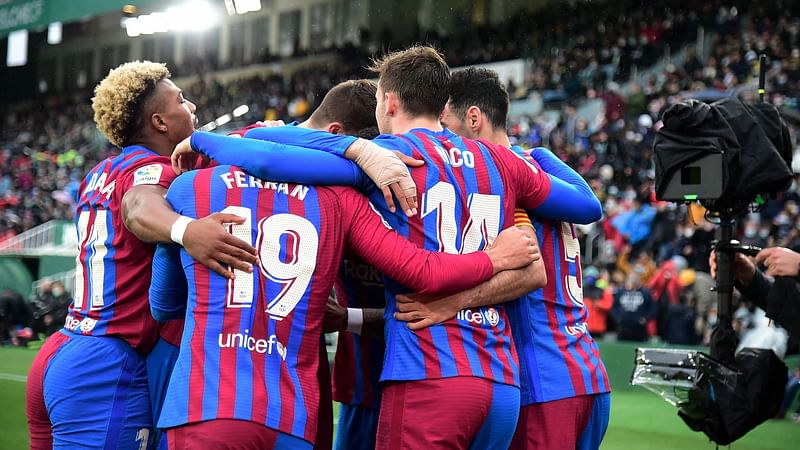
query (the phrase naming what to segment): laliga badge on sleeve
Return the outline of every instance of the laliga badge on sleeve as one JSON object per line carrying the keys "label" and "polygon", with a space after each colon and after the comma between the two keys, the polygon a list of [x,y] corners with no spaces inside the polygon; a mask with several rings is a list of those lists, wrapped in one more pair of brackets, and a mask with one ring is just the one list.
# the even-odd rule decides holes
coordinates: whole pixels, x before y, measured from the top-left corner
{"label": "laliga badge on sleeve", "polygon": [[159,184],[163,168],[163,166],[159,164],[152,164],[138,168],[134,174],[133,186],[148,184]]}

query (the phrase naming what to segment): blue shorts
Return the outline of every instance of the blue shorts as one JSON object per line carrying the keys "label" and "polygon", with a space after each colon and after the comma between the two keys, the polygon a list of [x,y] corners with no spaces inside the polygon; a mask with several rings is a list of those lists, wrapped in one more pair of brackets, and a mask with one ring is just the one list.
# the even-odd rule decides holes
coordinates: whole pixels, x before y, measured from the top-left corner
{"label": "blue shorts", "polygon": [[373,450],[375,445],[380,409],[341,404],[336,432],[336,438],[334,444],[334,450]]}
{"label": "blue shorts", "polygon": [[53,439],[53,448],[110,449],[142,450],[149,447],[153,425],[144,359],[124,341],[116,338],[72,335],[51,358],[44,377],[43,390],[44,401],[52,425]]}
{"label": "blue shorts", "polygon": [[611,397],[609,393],[593,395],[594,400],[590,418],[583,430],[579,435],[577,445],[577,450],[592,450],[599,449],[608,426],[610,417]]}
{"label": "blue shorts", "polygon": [[493,389],[490,408],[487,417],[469,447],[470,450],[485,450],[493,449],[504,450],[509,447],[517,425],[520,401],[520,389],[514,386],[497,383],[493,383]]}
{"label": "blue shorts", "polygon": [[[179,347],[175,346],[160,337],[158,341],[146,358],[146,363],[147,377],[151,402],[151,412],[153,419],[153,423],[157,425],[163,405],[171,373],[175,365],[179,352]],[[161,450],[167,449],[167,440],[166,433],[164,433],[156,427],[154,430],[154,436],[155,448]]]}

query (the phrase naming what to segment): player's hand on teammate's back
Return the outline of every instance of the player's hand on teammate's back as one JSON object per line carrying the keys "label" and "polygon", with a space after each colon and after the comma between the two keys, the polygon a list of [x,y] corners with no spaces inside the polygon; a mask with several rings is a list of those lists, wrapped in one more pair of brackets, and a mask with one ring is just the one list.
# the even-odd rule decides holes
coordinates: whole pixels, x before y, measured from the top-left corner
{"label": "player's hand on teammate's back", "polygon": [[220,275],[230,279],[234,278],[233,270],[237,269],[247,272],[252,272],[252,265],[258,262],[256,250],[248,243],[230,234],[226,228],[225,224],[235,223],[237,224],[244,223],[244,218],[231,214],[215,213],[200,219],[190,222],[187,227],[183,239],[183,245],[187,252],[196,260]]}
{"label": "player's hand on teammate's back", "polygon": [[398,151],[392,151],[406,166],[411,167],[420,167],[424,165],[426,161],[416,159],[410,156],[408,156]]}
{"label": "player's hand on teammate's back", "polygon": [[516,227],[509,227],[501,232],[497,237],[491,247],[485,250],[491,259],[496,273],[506,270],[518,269],[527,266],[540,258],[539,249],[526,233]]}
{"label": "player's hand on teammate's back", "polygon": [[347,328],[347,322],[348,318],[347,313],[347,309],[340,305],[333,296],[329,296],[327,301],[323,318],[323,333],[329,333],[343,331]]}
{"label": "player's hand on teammate's back", "polygon": [[384,148],[368,140],[358,138],[346,151],[344,156],[358,165],[364,172],[382,191],[385,200],[390,211],[395,212],[395,207],[392,196],[393,192],[400,207],[409,217],[417,214],[417,199],[416,186],[406,165],[394,152]]}
{"label": "player's hand on teammate's back", "polygon": [[459,310],[463,309],[461,302],[461,293],[444,296],[434,296],[419,294],[400,294],[396,296],[396,304],[398,312],[394,313],[394,318],[399,321],[408,322],[407,327],[413,331],[417,331],[443,322],[455,317]]}

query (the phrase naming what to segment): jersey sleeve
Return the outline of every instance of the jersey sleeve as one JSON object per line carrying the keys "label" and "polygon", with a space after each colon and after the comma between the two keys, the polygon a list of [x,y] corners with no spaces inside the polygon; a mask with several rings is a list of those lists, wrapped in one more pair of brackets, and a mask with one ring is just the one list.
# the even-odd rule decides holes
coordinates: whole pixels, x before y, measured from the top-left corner
{"label": "jersey sleeve", "polygon": [[488,146],[494,159],[505,168],[506,185],[512,189],[516,194],[517,206],[529,210],[534,210],[543,204],[550,193],[551,182],[546,173],[537,166],[529,162],[522,156],[504,147],[480,139],[481,144]]}
{"label": "jersey sleeve", "polygon": [[520,208],[516,208],[514,216],[514,225],[519,228],[522,227],[529,227],[535,231],[535,228],[528,214],[524,209]]}
{"label": "jersey sleeve", "polygon": [[601,219],[603,214],[601,204],[583,177],[572,169],[546,148],[538,147],[529,154],[550,177],[550,191],[544,202],[534,210],[536,214],[550,219],[572,223],[583,224],[588,224]]}
{"label": "jersey sleeve", "polygon": [[179,176],[173,181],[166,193],[165,198],[176,213],[184,215],[187,215],[184,209],[184,203],[189,199],[193,198],[194,192],[194,178],[197,172],[193,171],[190,171]]}
{"label": "jersey sleeve", "polygon": [[246,138],[237,138],[205,132],[196,132],[192,134],[191,145],[194,150],[213,159],[218,163],[238,166],[258,177],[266,180],[318,185],[329,185],[362,186],[366,177],[357,165],[335,154],[303,147],[250,138],[254,131],[271,130],[278,128],[290,128],[295,129],[299,127],[277,127],[275,128],[256,128],[247,133]]}
{"label": "jersey sleeve", "polygon": [[329,153],[342,157],[347,149],[357,138],[353,136],[339,135],[332,134],[324,131],[294,126],[283,126],[281,127],[259,127],[248,130],[244,137],[259,140],[304,147]]}
{"label": "jersey sleeve", "polygon": [[396,233],[363,196],[352,190],[342,189],[339,199],[344,211],[343,217],[350,218],[350,223],[346,224],[348,231],[348,242],[352,250],[366,261],[391,278],[416,292],[432,294],[444,294],[458,292],[475,286],[489,279],[493,274],[493,265],[488,255],[484,252],[476,252],[464,255],[456,255],[432,252],[419,248]]}
{"label": "jersey sleeve", "polygon": [[159,322],[175,319],[184,318],[186,309],[188,289],[186,278],[181,265],[180,256],[180,247],[175,244],[159,244],[154,255],[152,267],[152,276],[149,294],[150,309],[153,316]]}

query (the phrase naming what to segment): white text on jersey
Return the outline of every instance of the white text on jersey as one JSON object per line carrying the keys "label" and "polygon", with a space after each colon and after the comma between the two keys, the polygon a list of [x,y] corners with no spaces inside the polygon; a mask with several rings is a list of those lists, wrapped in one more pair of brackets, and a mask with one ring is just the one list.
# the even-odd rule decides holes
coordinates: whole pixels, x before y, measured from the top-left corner
{"label": "white text on jersey", "polygon": [[283,194],[291,196],[303,201],[310,188],[303,185],[295,185],[289,193],[289,183],[277,183],[269,181],[264,181],[240,171],[224,172],[220,177],[228,189],[239,188],[252,188],[271,189]]}
{"label": "white text on jersey", "polygon": [[449,150],[446,150],[442,147],[438,145],[433,146],[444,162],[454,168],[464,167],[473,169],[475,166],[475,161],[473,153],[468,150],[461,150],[452,146]]}
{"label": "white text on jersey", "polygon": [[85,189],[82,196],[84,196],[93,191],[98,190],[106,197],[106,200],[108,200],[113,192],[115,187],[116,180],[112,181],[108,186],[104,186],[107,178],[107,173],[103,172],[100,176],[95,172],[92,176],[90,180],[87,184]]}
{"label": "white text on jersey", "polygon": [[221,332],[218,336],[218,343],[220,348],[232,348],[239,347],[262,354],[272,354],[274,347],[283,360],[286,360],[287,351],[286,347],[278,341],[276,335],[270,335],[268,339],[258,338],[249,335],[249,330],[245,330],[245,334],[239,333],[228,333],[224,335]]}

